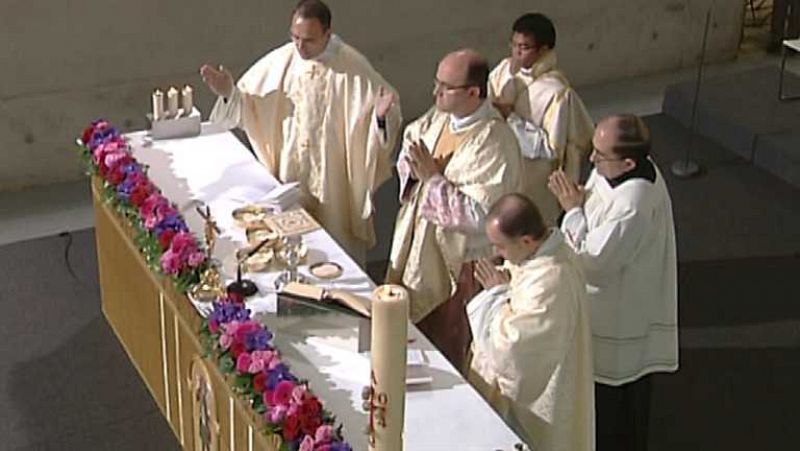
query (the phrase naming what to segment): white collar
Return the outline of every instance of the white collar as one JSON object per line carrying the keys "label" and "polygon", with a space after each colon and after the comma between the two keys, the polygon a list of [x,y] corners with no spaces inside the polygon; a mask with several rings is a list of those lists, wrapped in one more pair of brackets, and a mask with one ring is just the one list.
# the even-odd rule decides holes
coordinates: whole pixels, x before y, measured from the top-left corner
{"label": "white collar", "polygon": [[493,111],[490,103],[487,98],[471,115],[459,118],[450,113],[450,127],[453,132],[458,132],[463,130],[483,119],[490,117]]}

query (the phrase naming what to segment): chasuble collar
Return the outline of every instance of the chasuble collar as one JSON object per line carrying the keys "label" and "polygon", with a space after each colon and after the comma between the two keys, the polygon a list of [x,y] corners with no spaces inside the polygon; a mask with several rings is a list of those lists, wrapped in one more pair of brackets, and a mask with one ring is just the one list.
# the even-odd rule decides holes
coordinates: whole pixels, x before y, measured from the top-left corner
{"label": "chasuble collar", "polygon": [[[342,42],[338,35],[332,33],[324,51],[318,55],[312,58],[309,58],[309,60],[321,63],[326,63],[332,59],[335,56],[342,44]],[[299,55],[295,48],[295,55],[299,57]]]}
{"label": "chasuble collar", "polygon": [[548,229],[548,236],[534,253],[529,257],[518,264],[514,264],[510,262],[506,261],[505,266],[514,273],[514,272],[525,268],[536,262],[538,258],[553,256],[564,242],[564,236],[558,228],[552,227]]}
{"label": "chasuble collar", "polygon": [[548,50],[540,59],[529,68],[520,68],[519,74],[525,77],[535,79],[546,73],[556,69],[557,59],[555,50]]}
{"label": "chasuble collar", "polygon": [[450,126],[452,131],[457,133],[467,128],[481,120],[488,118],[492,116],[493,108],[487,98],[470,116],[461,117],[457,117],[451,114],[450,117]]}

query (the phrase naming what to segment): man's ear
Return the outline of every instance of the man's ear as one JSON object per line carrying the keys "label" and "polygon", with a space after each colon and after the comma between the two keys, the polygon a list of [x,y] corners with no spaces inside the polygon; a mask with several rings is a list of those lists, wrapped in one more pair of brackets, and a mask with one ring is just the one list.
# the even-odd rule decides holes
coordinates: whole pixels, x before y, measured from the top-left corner
{"label": "man's ear", "polygon": [[626,158],[622,160],[625,167],[625,172],[631,171],[637,167],[637,165],[636,161],[630,158]]}

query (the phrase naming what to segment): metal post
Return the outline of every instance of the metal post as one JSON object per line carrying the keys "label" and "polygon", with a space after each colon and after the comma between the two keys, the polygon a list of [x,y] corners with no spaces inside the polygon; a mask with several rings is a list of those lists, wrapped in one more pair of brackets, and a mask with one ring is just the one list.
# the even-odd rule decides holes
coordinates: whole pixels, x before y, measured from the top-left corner
{"label": "metal post", "polygon": [[688,178],[700,174],[700,166],[690,159],[690,153],[695,144],[696,132],[696,118],[703,72],[705,60],[707,44],[707,39],[710,26],[711,8],[707,12],[701,50],[700,61],[698,68],[691,116],[690,131],[690,140],[686,151],[685,158],[674,162],[671,167],[671,172],[676,176],[680,178]]}

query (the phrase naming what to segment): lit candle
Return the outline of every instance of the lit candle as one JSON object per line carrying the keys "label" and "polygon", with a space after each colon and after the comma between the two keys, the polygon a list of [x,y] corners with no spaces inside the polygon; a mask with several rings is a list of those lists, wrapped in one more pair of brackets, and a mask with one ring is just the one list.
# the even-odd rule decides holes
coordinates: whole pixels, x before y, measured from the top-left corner
{"label": "lit candle", "polygon": [[184,116],[189,116],[193,109],[193,91],[190,85],[185,85],[182,91],[181,101],[182,105],[183,113]]}
{"label": "lit candle", "polygon": [[164,116],[164,104],[163,93],[157,88],[152,95],[152,110],[153,120],[156,121],[161,120]]}
{"label": "lit candle", "polygon": [[178,112],[178,90],[174,87],[170,87],[167,93],[167,112],[169,117],[173,118],[177,116]]}

